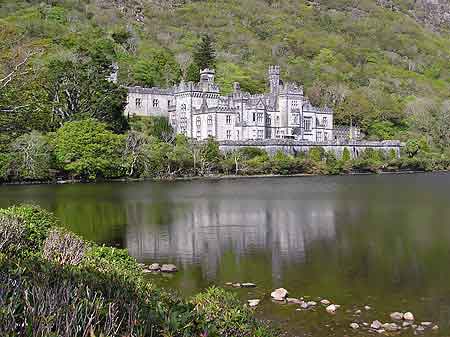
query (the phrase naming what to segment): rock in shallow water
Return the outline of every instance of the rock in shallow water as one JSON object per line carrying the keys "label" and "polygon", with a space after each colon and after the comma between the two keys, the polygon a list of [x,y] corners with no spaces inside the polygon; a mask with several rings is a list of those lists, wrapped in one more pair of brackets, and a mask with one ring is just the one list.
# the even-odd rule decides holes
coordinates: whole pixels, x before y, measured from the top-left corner
{"label": "rock in shallow water", "polygon": [[378,330],[382,327],[382,323],[380,321],[376,320],[375,321],[374,320],[370,326],[372,329]]}
{"label": "rock in shallow water", "polygon": [[394,320],[402,320],[404,315],[403,314],[403,313],[398,312],[394,312],[390,314],[390,318]]}
{"label": "rock in shallow water", "polygon": [[302,302],[300,306],[302,309],[308,309],[309,307],[308,303],[306,302]]}
{"label": "rock in shallow water", "polygon": [[241,286],[245,288],[251,288],[256,287],[256,284],[248,282],[244,283],[242,283]]}
{"label": "rock in shallow water", "polygon": [[386,329],[384,330],[391,332],[396,331],[400,328],[396,325],[398,324],[392,323],[386,323],[382,325],[383,329]]}
{"label": "rock in shallow water", "polygon": [[414,319],[415,319],[413,314],[411,312],[407,312],[403,315],[403,319],[409,321],[414,321]]}
{"label": "rock in shallow water", "polygon": [[352,329],[358,329],[359,328],[359,324],[355,323],[351,323],[350,326]]}
{"label": "rock in shallow water", "polygon": [[158,263],[154,263],[152,264],[147,268],[151,271],[156,272],[160,270],[161,268],[160,264]]}
{"label": "rock in shallow water", "polygon": [[334,305],[336,304],[332,304],[326,307],[326,311],[329,313],[334,314],[339,307],[340,306]]}
{"label": "rock in shallow water", "polygon": [[297,304],[301,305],[303,302],[302,300],[295,298],[288,298],[286,299],[288,303]]}
{"label": "rock in shallow water", "polygon": [[253,300],[248,300],[248,303],[250,307],[254,307],[258,305],[260,302],[260,300],[258,299],[251,299]]}
{"label": "rock in shallow water", "polygon": [[175,272],[177,271],[177,267],[175,265],[171,264],[163,264],[161,267],[160,271],[162,272],[169,273]]}
{"label": "rock in shallow water", "polygon": [[271,296],[274,300],[279,301],[284,301],[287,295],[288,295],[288,291],[286,289],[282,288],[279,288],[275,290],[271,293]]}
{"label": "rock in shallow water", "polygon": [[322,299],[320,302],[321,304],[326,305],[327,305],[327,306],[331,304],[331,302],[330,301],[326,299]]}

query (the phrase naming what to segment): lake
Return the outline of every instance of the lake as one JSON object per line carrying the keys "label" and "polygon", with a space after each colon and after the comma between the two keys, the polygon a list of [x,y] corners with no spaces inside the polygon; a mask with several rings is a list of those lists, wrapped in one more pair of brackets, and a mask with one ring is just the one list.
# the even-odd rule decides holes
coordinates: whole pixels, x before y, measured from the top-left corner
{"label": "lake", "polygon": [[[55,212],[65,226],[93,241],[125,248],[141,262],[173,262],[181,269],[178,273],[169,275],[148,275],[156,283],[176,289],[186,297],[212,285],[224,286],[225,282],[254,282],[258,287],[251,289],[230,289],[244,301],[254,298],[263,299],[255,311],[259,317],[277,322],[292,336],[320,336],[367,335],[366,330],[350,331],[349,324],[355,322],[390,321],[389,314],[394,311],[412,311],[419,321],[431,321],[441,326],[437,333],[426,329],[425,334],[448,336],[450,324],[450,174],[432,174],[384,175],[321,177],[261,178],[250,179],[57,185],[0,186],[0,207],[21,203],[35,203]],[[285,287],[291,296],[314,300],[325,298],[342,306],[336,315],[329,315],[319,304],[315,309],[298,311],[297,306],[271,303],[270,292],[277,287]],[[413,335],[410,328],[402,335]],[[360,315],[354,314],[357,309],[363,310]]]}

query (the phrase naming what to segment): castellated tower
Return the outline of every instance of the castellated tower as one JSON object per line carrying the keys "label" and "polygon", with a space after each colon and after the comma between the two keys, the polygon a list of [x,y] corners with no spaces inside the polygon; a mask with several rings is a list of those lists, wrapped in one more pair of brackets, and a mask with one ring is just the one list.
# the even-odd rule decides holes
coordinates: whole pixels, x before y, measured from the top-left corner
{"label": "castellated tower", "polygon": [[270,66],[268,72],[268,76],[270,87],[270,92],[273,94],[278,94],[279,90],[280,80],[280,66],[276,65],[272,66]]}

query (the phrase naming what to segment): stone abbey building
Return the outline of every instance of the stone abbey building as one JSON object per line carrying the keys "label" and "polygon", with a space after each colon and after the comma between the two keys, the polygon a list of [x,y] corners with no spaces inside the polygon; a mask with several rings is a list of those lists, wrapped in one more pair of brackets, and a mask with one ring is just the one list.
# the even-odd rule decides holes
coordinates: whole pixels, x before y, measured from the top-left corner
{"label": "stone abbey building", "polygon": [[271,66],[268,71],[268,80],[270,87],[270,92],[264,94],[252,95],[241,90],[239,83],[234,83],[233,93],[225,96],[221,94],[219,86],[214,81],[215,74],[214,70],[206,69],[200,72],[200,83],[182,82],[169,89],[134,87],[128,87],[128,102],[125,112],[128,116],[166,116],[177,133],[181,133],[190,138],[201,140],[212,136],[219,141],[234,140],[293,139],[314,142],[326,142],[333,141],[333,111],[327,108],[323,109],[312,106],[303,92],[303,88],[293,83],[283,83],[280,77],[280,66]]}

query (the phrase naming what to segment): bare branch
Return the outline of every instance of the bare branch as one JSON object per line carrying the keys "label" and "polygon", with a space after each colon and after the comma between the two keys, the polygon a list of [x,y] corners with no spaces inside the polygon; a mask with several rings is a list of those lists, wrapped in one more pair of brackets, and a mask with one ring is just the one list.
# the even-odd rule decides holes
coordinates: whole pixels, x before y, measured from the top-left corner
{"label": "bare branch", "polygon": [[24,59],[14,66],[14,68],[9,74],[2,78],[0,78],[0,89],[4,89],[12,80],[18,76],[20,76],[24,75],[28,73],[28,71],[25,71],[19,72],[20,68],[25,65],[31,57],[38,53],[40,51],[33,51],[28,53],[27,54]]}

